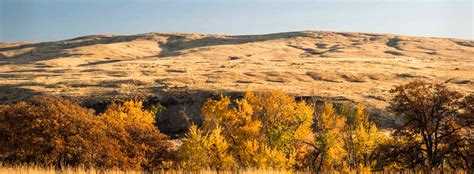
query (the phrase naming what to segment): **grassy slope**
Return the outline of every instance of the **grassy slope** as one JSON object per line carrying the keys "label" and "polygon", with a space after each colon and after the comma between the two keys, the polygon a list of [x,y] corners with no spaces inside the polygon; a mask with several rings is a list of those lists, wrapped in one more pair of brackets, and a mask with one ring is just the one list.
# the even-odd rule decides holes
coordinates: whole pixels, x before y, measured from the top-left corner
{"label": "grassy slope", "polygon": [[7,102],[21,99],[35,93],[46,93],[76,97],[94,97],[98,100],[114,97],[125,97],[137,95],[158,95],[178,90],[184,90],[222,92],[254,90],[273,90],[277,89],[301,96],[313,95],[327,97],[339,97],[380,107],[387,106],[388,92],[394,85],[402,84],[412,80],[424,80],[445,82],[450,86],[466,93],[474,92],[474,41],[451,39],[414,37],[385,34],[323,32],[313,31],[261,35],[235,36],[175,33],[152,33],[133,35],[96,35],[55,42],[33,43],[0,43],[0,102]]}

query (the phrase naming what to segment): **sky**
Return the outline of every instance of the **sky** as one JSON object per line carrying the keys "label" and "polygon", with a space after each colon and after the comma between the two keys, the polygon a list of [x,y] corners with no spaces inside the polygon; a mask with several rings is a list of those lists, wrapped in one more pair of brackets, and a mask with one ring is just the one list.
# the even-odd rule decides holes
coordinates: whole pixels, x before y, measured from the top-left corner
{"label": "sky", "polygon": [[0,0],[0,42],[34,42],[63,40],[87,35],[102,34],[134,34],[150,32],[179,32],[229,34],[233,35],[250,34],[261,34],[307,30],[313,30],[353,32],[389,33],[416,36],[457,38],[474,40],[473,7],[473,0],[152,0],[25,0]]}

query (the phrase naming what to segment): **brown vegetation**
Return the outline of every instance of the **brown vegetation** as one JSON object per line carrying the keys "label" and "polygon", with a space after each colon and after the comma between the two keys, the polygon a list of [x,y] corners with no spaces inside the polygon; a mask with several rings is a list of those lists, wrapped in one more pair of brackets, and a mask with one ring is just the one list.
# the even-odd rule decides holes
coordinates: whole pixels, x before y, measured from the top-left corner
{"label": "brown vegetation", "polygon": [[474,115],[472,111],[473,101],[473,94],[463,97],[460,93],[453,91],[441,84],[433,84],[417,81],[405,85],[399,86],[391,91],[396,95],[391,101],[389,110],[402,120],[402,124],[398,126],[393,134],[395,142],[390,142],[388,146],[384,149],[388,154],[387,159],[391,159],[393,165],[404,168],[430,170],[435,169],[451,168],[472,169],[474,166],[474,160],[472,155],[473,139]]}
{"label": "brown vegetation", "polygon": [[0,105],[0,161],[5,164],[14,165],[23,165],[54,166],[59,169],[65,166],[73,167],[82,166],[86,167],[103,168],[139,169],[148,167],[153,163],[161,162],[167,146],[163,141],[164,137],[153,124],[153,114],[142,110],[141,102],[129,101],[122,104],[114,104],[109,107],[106,112],[96,117],[92,111],[84,108],[71,101],[51,96],[36,96],[27,101],[4,105]]}

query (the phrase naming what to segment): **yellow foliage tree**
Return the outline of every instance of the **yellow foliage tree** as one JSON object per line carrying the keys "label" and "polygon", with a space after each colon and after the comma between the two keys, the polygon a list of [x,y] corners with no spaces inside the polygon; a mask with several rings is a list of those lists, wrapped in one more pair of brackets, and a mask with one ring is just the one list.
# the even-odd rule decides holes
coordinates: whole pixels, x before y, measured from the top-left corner
{"label": "yellow foliage tree", "polygon": [[354,109],[351,105],[343,104],[338,114],[331,103],[324,103],[323,111],[318,119],[317,125],[318,129],[313,145],[315,149],[310,159],[311,164],[313,169],[317,171],[322,171],[333,170],[344,171],[355,170],[359,172],[370,172],[371,167],[375,166],[377,157],[375,156],[375,152],[378,146],[385,140],[385,136],[377,130],[376,124],[369,120],[368,116],[365,112],[365,106],[361,104],[357,104],[357,109]]}
{"label": "yellow foliage tree", "polygon": [[186,134],[182,144],[179,150],[180,165],[184,168],[193,170],[197,170],[206,168],[209,163],[207,159],[207,150],[205,146],[206,136],[194,125],[192,125]]}
{"label": "yellow foliage tree", "polygon": [[262,124],[261,133],[263,142],[266,142],[269,147],[282,152],[287,155],[287,165],[295,167],[302,167],[302,162],[306,155],[309,151],[309,147],[304,143],[311,141],[313,136],[312,130],[313,116],[314,111],[313,106],[308,104],[304,101],[296,102],[294,97],[291,96],[280,91],[271,91],[273,92],[256,94],[252,92],[247,92],[244,99],[248,101],[252,107],[254,111],[253,117],[263,123]]}
{"label": "yellow foliage tree", "polygon": [[106,134],[118,140],[120,149],[125,153],[127,157],[126,161],[128,162],[126,168],[145,168],[153,166],[157,166],[156,163],[161,163],[163,153],[165,153],[167,143],[162,140],[166,138],[165,134],[160,133],[158,129],[154,126],[154,113],[150,111],[143,109],[143,101],[130,100],[122,103],[114,103],[108,106],[104,112],[98,116],[110,129]]}
{"label": "yellow foliage tree", "polygon": [[155,115],[153,112],[146,110],[143,109],[143,103],[142,101],[134,100],[130,100],[122,103],[113,103],[109,106],[108,106],[106,110],[102,115],[101,113],[101,117],[111,119],[118,121],[119,124],[127,124],[131,123],[138,124],[146,126],[153,126],[155,119],[154,120]]}
{"label": "yellow foliage tree", "polygon": [[321,171],[336,170],[340,171],[347,168],[346,164],[343,161],[347,154],[346,150],[344,148],[344,140],[341,135],[345,126],[346,119],[343,117],[337,114],[331,103],[326,102],[324,105],[324,109],[322,113],[319,118],[317,125],[319,130],[314,139],[314,143],[315,151],[314,156],[312,161],[310,161],[315,171]]}
{"label": "yellow foliage tree", "polygon": [[187,133],[183,143],[179,150],[180,165],[184,168],[194,170],[206,169],[227,170],[235,168],[236,164],[233,157],[229,153],[229,144],[221,134],[223,129],[218,125],[208,134],[203,134],[194,124],[189,130],[189,132]]}
{"label": "yellow foliage tree", "polygon": [[269,146],[264,143],[260,142],[257,140],[246,140],[242,145],[237,153],[242,166],[245,168],[262,169],[286,169],[291,168],[293,163],[288,158],[286,154],[281,151],[274,149],[270,148]]}
{"label": "yellow foliage tree", "polygon": [[341,110],[341,114],[345,116],[348,120],[344,131],[345,148],[348,153],[347,160],[348,165],[351,169],[355,169],[359,171],[364,170],[369,170],[374,165],[376,157],[373,156],[376,149],[386,137],[380,132],[378,130],[374,122],[370,121],[367,114],[364,111],[365,107],[362,103],[357,105],[357,110],[353,111],[349,105],[343,105]]}
{"label": "yellow foliage tree", "polygon": [[[301,161],[309,150],[304,142],[312,138],[312,131],[311,127],[312,123],[313,107],[303,102],[296,102],[294,98],[282,92],[276,91],[269,93],[255,94],[251,92],[247,92],[244,98],[231,101],[229,97],[223,97],[219,100],[210,100],[205,103],[202,108],[203,123],[202,127],[206,135],[205,141],[201,142],[196,140],[199,136],[191,132],[201,132],[195,127],[191,127],[184,145],[180,153],[184,163],[194,163],[188,161],[195,158],[201,159],[214,156],[207,153],[193,153],[193,151],[199,152],[200,148],[194,149],[191,147],[200,146],[204,146],[203,143],[207,141],[214,141],[221,145],[220,149],[228,149],[232,157],[233,161],[238,162],[238,166],[246,168],[262,168],[285,169],[302,166]],[[202,163],[195,163],[187,167],[197,169],[207,165]],[[214,169],[220,165],[207,166]],[[219,136],[212,138],[214,134],[216,135],[222,135],[223,139]],[[214,148],[213,152],[218,150]],[[215,159],[223,159],[219,157]]]}

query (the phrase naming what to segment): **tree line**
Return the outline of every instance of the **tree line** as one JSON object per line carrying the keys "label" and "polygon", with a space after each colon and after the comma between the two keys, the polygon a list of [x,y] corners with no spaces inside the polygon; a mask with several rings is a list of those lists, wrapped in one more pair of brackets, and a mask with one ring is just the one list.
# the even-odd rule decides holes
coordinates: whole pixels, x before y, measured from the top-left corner
{"label": "tree line", "polygon": [[345,104],[336,108],[330,101],[318,106],[312,101],[298,101],[292,96],[280,91],[261,93],[247,92],[242,98],[234,99],[224,96],[216,100],[210,99],[203,104],[201,111],[203,123],[191,126],[183,138],[182,143],[178,148],[173,148],[166,135],[162,134],[155,125],[155,117],[161,108],[157,107],[144,108],[143,102],[135,100],[110,104],[104,112],[98,114],[69,100],[51,96],[38,96],[25,101],[0,105],[0,161],[7,165],[27,165],[54,166],[58,168],[81,166],[107,169],[111,168],[152,170],[161,169],[175,169],[195,171],[206,169],[222,171],[245,169],[263,169],[309,171],[318,172],[337,171],[341,172],[399,171],[403,170],[422,171],[444,170],[449,171],[463,170],[468,171],[474,167],[474,138],[473,133],[474,109],[474,94],[464,95],[441,84],[414,81],[391,90],[392,97],[386,110],[399,121],[392,129],[380,130],[368,115],[368,109],[362,104],[355,105]]}

